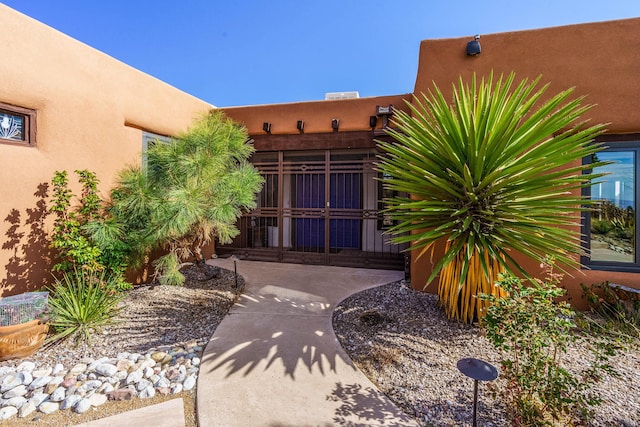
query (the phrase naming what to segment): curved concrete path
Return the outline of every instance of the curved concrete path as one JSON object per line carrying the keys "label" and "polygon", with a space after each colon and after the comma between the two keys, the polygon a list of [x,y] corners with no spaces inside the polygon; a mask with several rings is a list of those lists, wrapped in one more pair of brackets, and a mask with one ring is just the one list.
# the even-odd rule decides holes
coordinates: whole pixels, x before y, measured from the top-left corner
{"label": "curved concrete path", "polygon": [[[266,426],[270,427],[301,426],[416,426],[415,421],[405,415],[354,366],[335,337],[332,325],[332,314],[336,304],[348,296],[362,290],[399,280],[404,273],[395,271],[271,263],[237,260],[237,272],[246,280],[246,287],[239,300],[218,327],[204,352],[200,368],[197,386],[197,411],[200,426]],[[215,259],[208,263],[233,271],[233,259]]]}

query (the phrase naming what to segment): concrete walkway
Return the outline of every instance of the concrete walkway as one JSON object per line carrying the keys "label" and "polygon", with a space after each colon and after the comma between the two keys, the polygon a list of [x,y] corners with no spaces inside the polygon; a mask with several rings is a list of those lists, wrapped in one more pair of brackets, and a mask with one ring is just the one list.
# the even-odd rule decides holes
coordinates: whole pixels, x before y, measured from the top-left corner
{"label": "concrete walkway", "polygon": [[[271,427],[300,426],[416,426],[415,422],[405,415],[372,384],[351,362],[334,335],[332,324],[332,314],[336,304],[353,293],[401,279],[403,272],[334,267],[270,263],[237,260],[237,272],[247,281],[244,293],[217,329],[204,353],[197,383],[197,412],[200,426],[267,426]],[[233,259],[216,259],[208,262],[233,271]]]}

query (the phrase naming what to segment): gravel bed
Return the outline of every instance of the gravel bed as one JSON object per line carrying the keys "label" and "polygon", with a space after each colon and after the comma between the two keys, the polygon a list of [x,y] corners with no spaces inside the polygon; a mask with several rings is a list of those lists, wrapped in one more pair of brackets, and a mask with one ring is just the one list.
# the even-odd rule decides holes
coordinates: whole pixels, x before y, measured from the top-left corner
{"label": "gravel bed", "polygon": [[[361,292],[346,299],[336,307],[333,318],[334,329],[340,342],[355,363],[380,389],[407,413],[414,416],[422,426],[449,426],[472,425],[473,381],[460,373],[456,367],[457,360],[468,357],[479,358],[499,367],[499,355],[477,327],[448,320],[437,302],[437,296],[411,290],[402,281]],[[589,426],[640,426],[640,351],[636,347],[620,353],[612,362],[620,377],[605,376],[596,389],[603,400]],[[485,426],[508,426],[506,407],[491,396],[485,383],[481,383],[478,410],[478,424]],[[568,367],[585,366],[592,354],[586,349],[588,342],[581,340],[571,347],[565,359]],[[503,386],[500,377],[494,384],[498,390]]]}
{"label": "gravel bed", "polygon": [[[194,266],[181,270],[187,279],[184,286],[162,286],[156,283],[139,287],[124,293],[124,299],[119,303],[120,310],[113,324],[91,335],[91,345],[83,344],[77,346],[70,340],[43,348],[33,355],[23,359],[17,359],[0,362],[0,369],[17,367],[25,361],[34,362],[36,370],[60,364],[68,369],[80,363],[107,357],[111,358],[123,352],[138,353],[149,353],[156,349],[183,347],[199,349],[196,357],[201,357],[204,347],[244,287],[244,279],[238,275],[236,288],[235,273],[221,268],[215,278],[211,277],[215,269],[209,265],[201,269]],[[156,403],[164,398],[135,400],[127,402],[115,402],[111,405],[104,405],[86,414],[72,414],[67,411],[59,411],[50,415],[38,414],[19,421],[28,423],[36,420],[38,425],[68,425],[87,420],[100,418],[148,404]],[[188,425],[195,425],[193,393],[183,393],[176,396],[185,399],[185,413]],[[15,416],[11,421],[17,423]]]}
{"label": "gravel bed", "polygon": [[[186,343],[203,339],[208,340],[235,300],[238,292],[235,288],[235,273],[222,269],[216,278],[205,280],[213,272],[212,267],[206,266],[204,271],[192,266],[181,270],[187,279],[184,286],[165,286],[154,284],[140,286],[124,293],[124,298],[119,305],[121,309],[116,318],[114,324],[106,327],[101,331],[91,335],[91,345],[84,343],[78,346],[70,339],[49,347],[43,348],[27,359],[41,366],[52,362],[61,363],[66,366],[72,366],[82,359],[89,358],[97,359],[104,356],[114,356],[120,352],[145,352],[152,349]],[[0,367],[20,364],[20,360],[0,361]],[[239,275],[238,284],[241,290],[244,286],[244,281]]]}

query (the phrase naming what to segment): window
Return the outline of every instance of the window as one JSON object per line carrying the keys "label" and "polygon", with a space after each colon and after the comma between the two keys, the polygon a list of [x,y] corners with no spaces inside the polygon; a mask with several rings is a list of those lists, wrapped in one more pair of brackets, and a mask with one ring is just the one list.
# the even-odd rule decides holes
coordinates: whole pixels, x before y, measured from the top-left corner
{"label": "window", "polygon": [[36,112],[32,110],[3,103],[0,103],[0,143],[16,145],[35,146],[35,120]]}
{"label": "window", "polygon": [[145,170],[147,162],[147,149],[157,143],[158,141],[164,143],[171,143],[171,138],[167,136],[162,135],[149,132],[143,131],[142,136],[142,168]]}
{"label": "window", "polygon": [[590,195],[596,202],[586,217],[585,232],[589,256],[582,262],[592,268],[623,271],[640,271],[640,258],[637,251],[640,246],[639,237],[635,226],[638,219],[638,211],[640,172],[638,165],[640,157],[640,135],[636,135],[637,139],[632,141],[633,136],[617,138],[609,135],[606,140],[608,148],[596,154],[597,160],[611,162],[611,164],[592,169],[594,173],[605,173],[608,174],[594,181],[594,185],[589,189]]}

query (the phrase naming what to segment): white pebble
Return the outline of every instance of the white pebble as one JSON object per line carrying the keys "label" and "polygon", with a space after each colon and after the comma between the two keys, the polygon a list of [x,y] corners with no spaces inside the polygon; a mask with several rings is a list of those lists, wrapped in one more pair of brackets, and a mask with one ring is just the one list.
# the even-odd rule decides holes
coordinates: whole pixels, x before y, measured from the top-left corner
{"label": "white pebble", "polygon": [[18,408],[11,406],[6,406],[2,408],[0,408],[0,420],[6,420],[11,418],[17,414],[18,412]]}

